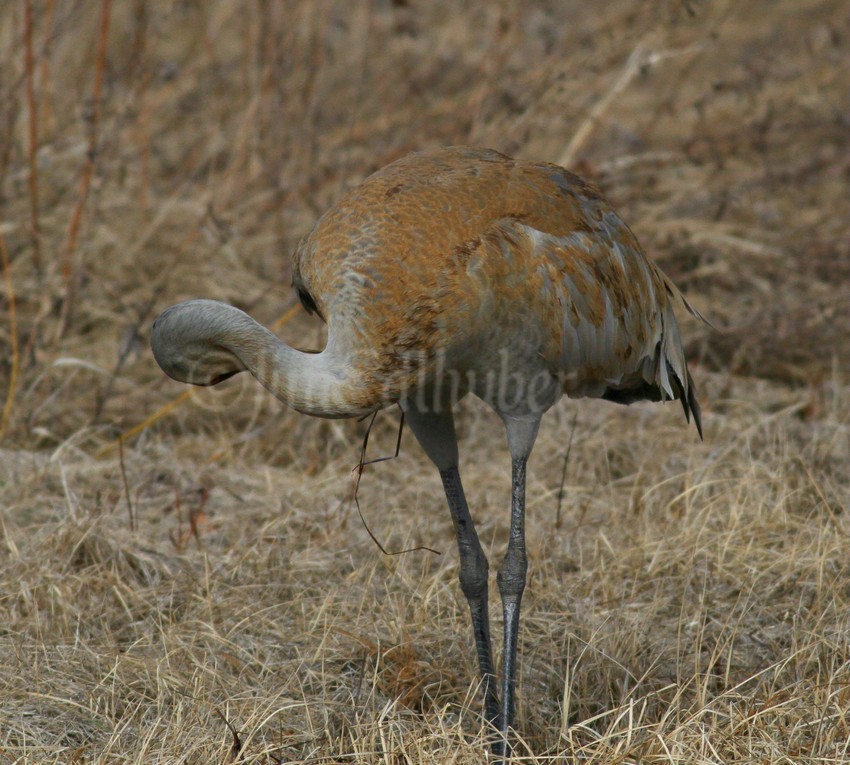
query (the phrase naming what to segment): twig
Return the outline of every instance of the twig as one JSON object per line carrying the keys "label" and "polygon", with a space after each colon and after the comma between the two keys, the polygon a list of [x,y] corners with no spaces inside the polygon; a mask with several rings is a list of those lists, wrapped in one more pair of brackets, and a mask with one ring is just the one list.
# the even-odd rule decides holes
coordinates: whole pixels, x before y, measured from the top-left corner
{"label": "twig", "polygon": [[16,299],[12,281],[10,260],[4,237],[0,231],[0,252],[9,308],[9,327],[11,351],[11,368],[8,391],[0,419],[0,439],[4,434],[10,418],[18,381],[20,362],[17,328]]}
{"label": "twig", "polygon": [[586,118],[575,133],[557,163],[567,167],[574,161],[578,152],[592,131],[597,129],[603,113],[609,108],[615,97],[621,93],[641,70],[663,61],[685,55],[702,52],[706,46],[702,44],[695,44],[681,48],[660,51],[644,55],[650,35],[648,34],[639,42],[630,55],[620,75],[614,82],[608,92],[595,104]]}
{"label": "twig", "polygon": [[50,51],[54,34],[55,0],[47,0],[46,8],[44,12],[44,34],[39,57],[40,61],[39,74],[39,89],[42,96],[39,114],[42,131],[42,135],[50,135],[52,131],[52,111],[50,97]]}
{"label": "twig", "polygon": [[125,467],[123,445],[123,439],[119,439],[118,443],[119,451],[119,462],[128,510],[129,523],[131,532],[135,533],[136,529],[135,515],[130,496],[128,481]]}
{"label": "twig", "polygon": [[199,550],[203,549],[199,527],[199,520],[203,520],[205,517],[204,509],[209,497],[209,492],[205,487],[201,487],[198,492],[199,496],[199,502],[198,507],[190,509],[187,514],[187,518],[189,522],[191,535],[195,538],[196,545]]}
{"label": "twig", "polygon": [[145,56],[147,45],[149,19],[148,14],[148,4],[146,0],[135,0],[133,12],[134,20],[134,32],[130,58],[130,78],[137,81],[134,85],[134,97],[138,107],[137,129],[133,131],[139,154],[140,194],[140,204],[142,211],[146,213],[149,209],[150,165],[150,127],[152,110],[147,97],[148,87],[152,79],[153,67],[145,67]]}
{"label": "twig", "polygon": [[229,762],[236,762],[240,759],[240,755],[242,751],[242,744],[239,733],[236,729],[218,709],[215,709],[215,711],[228,728],[233,740],[231,744],[229,756]]}
{"label": "twig", "polygon": [[154,290],[148,301],[139,312],[135,322],[129,327],[125,333],[126,340],[105,386],[101,392],[96,398],[94,412],[92,418],[92,423],[97,423],[112,392],[116,380],[132,352],[137,346],[136,342],[140,336],[139,331],[142,324],[146,320],[159,296],[161,291],[161,285]]}
{"label": "twig", "polygon": [[[13,90],[10,86],[0,93],[0,118],[4,136],[10,136],[14,134],[17,119],[20,109],[20,98],[13,96]],[[16,142],[12,140],[2,140],[0,144],[0,183],[5,189],[5,179],[10,166],[12,151]]]}
{"label": "twig", "polygon": [[595,104],[586,118],[576,131],[558,161],[559,165],[567,167],[573,163],[576,155],[592,131],[596,130],[603,113],[608,109],[615,97],[624,90],[639,71],[642,57],[644,53],[646,37],[635,46],[620,75],[605,95]]}
{"label": "twig", "polygon": [[[359,485],[365,466],[397,458],[400,452],[401,441],[404,423],[404,412],[401,416],[395,453],[390,456],[386,456],[366,461],[366,453],[369,436],[377,415],[378,409],[371,414],[370,421],[364,436],[359,463],[353,470],[356,474],[353,497],[361,522],[374,543],[384,555],[393,556],[424,550],[440,556],[441,552],[423,545],[392,552],[387,551],[369,527],[362,512],[358,497]],[[363,419],[370,416],[366,415]]]}
{"label": "twig", "polygon": [[568,465],[570,455],[577,421],[578,414],[577,411],[574,415],[567,447],[563,462],[561,478],[559,489],[557,502],[556,519],[555,528],[560,529],[562,524],[561,517],[562,502],[564,495],[564,488]]}
{"label": "twig", "polygon": [[122,443],[122,441],[131,439],[143,431],[148,427],[180,406],[181,404],[195,395],[198,389],[196,388],[188,388],[180,394],[144,420],[126,431],[113,441],[109,443],[96,453],[97,458],[103,457]]}
{"label": "twig", "polygon": [[33,33],[33,19],[32,0],[25,0],[24,9],[24,52],[26,95],[28,114],[28,181],[30,201],[32,257],[36,273],[40,276],[42,272],[39,214],[38,176],[37,165],[38,139],[38,106],[35,95],[34,78]]}
{"label": "twig", "polygon": [[72,272],[73,261],[76,248],[77,239],[90,186],[96,158],[99,111],[106,61],[106,54],[110,21],[111,0],[102,0],[100,26],[94,83],[91,101],[90,125],[88,149],[80,183],[78,198],[68,229],[66,245],[63,256],[62,271],[65,294],[61,312],[58,335],[62,336],[70,323],[75,296],[75,285]]}

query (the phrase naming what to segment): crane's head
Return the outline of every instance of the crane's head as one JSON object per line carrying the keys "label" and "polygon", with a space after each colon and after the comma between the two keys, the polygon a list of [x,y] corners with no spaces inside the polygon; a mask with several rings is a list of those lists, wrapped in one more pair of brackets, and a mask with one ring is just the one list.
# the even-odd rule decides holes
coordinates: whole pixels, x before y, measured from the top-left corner
{"label": "crane's head", "polygon": [[151,345],[154,356],[161,369],[170,377],[178,381],[203,386],[214,385],[246,369],[243,363],[234,351],[233,334],[239,334],[240,325],[247,323],[254,324],[252,319],[234,307],[215,301],[198,299],[177,304],[166,309],[154,322],[151,333]]}

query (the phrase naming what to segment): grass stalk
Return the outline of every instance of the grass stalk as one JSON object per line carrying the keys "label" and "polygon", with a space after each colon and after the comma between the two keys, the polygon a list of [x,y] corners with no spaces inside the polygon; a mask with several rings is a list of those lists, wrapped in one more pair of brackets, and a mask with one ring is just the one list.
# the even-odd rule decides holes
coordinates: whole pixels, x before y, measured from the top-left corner
{"label": "grass stalk", "polygon": [[12,279],[10,259],[4,236],[0,230],[0,252],[9,310],[9,329],[11,352],[11,367],[9,379],[9,385],[0,420],[0,441],[6,431],[13,407],[18,383],[20,367],[20,356],[17,329],[17,319],[16,298]]}
{"label": "grass stalk", "polygon": [[106,65],[106,58],[111,9],[111,0],[102,0],[94,83],[91,100],[91,110],[89,120],[89,133],[88,148],[80,181],[76,204],[68,227],[65,247],[63,252],[62,273],[64,296],[60,317],[58,336],[63,336],[71,323],[76,293],[76,277],[73,266],[79,232],[95,166],[98,138],[98,126],[101,96]]}
{"label": "grass stalk", "polygon": [[38,148],[38,125],[39,111],[35,91],[35,72],[33,48],[33,15],[32,0],[25,0],[24,7],[24,60],[26,96],[28,116],[28,142],[27,146],[28,168],[28,184],[30,203],[30,232],[33,264],[37,274],[42,275],[41,243],[41,235],[39,221],[39,197],[37,160]]}

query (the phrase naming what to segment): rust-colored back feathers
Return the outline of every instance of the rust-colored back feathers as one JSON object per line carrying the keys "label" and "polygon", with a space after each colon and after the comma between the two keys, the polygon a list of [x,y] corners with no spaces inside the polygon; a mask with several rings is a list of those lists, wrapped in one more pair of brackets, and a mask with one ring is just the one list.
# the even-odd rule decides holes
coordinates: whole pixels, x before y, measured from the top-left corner
{"label": "rust-colored back feathers", "polygon": [[293,255],[294,282],[307,307],[316,309],[329,323],[329,337],[372,388],[411,389],[448,368],[479,377],[498,362],[508,371],[533,375],[548,371],[566,395],[600,397],[623,403],[644,399],[680,399],[701,430],[699,409],[685,361],[672,304],[678,300],[695,314],[666,276],[646,257],[634,236],[596,187],[558,166],[511,159],[494,151],[456,147],[412,154],[376,172],[327,211]]}

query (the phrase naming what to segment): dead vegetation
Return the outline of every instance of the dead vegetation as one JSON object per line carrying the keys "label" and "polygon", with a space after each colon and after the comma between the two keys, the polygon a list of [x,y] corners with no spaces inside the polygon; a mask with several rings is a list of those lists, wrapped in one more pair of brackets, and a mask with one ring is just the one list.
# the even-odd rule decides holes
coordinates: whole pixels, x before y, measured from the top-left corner
{"label": "dead vegetation", "polygon": [[[368,468],[359,497],[370,526],[389,549],[426,545],[444,553],[384,557],[375,548],[349,500],[363,424],[314,421],[283,410],[246,378],[181,399],[138,432],[134,427],[184,393],[160,374],[146,346],[150,323],[162,307],[191,295],[238,304],[301,346],[321,346],[322,328],[292,308],[287,253],[342,190],[410,149],[468,142],[534,158],[564,161],[601,184],[644,243],[715,327],[684,323],[689,352],[706,413],[706,442],[699,444],[674,407],[562,402],[547,418],[531,464],[528,531],[531,565],[520,657],[519,754],[524,762],[839,763],[850,761],[850,396],[847,361],[850,356],[850,17],[842,0],[560,3],[374,2],[22,2],[0,9],[0,394],[4,403],[0,451],[0,763],[192,763],[481,762],[485,757],[465,606],[456,584],[457,560],[437,476],[409,438],[398,460]],[[460,415],[469,498],[483,540],[497,560],[507,535],[508,469],[499,423],[471,401]],[[375,430],[374,454],[393,451],[395,419],[389,412]]]}

